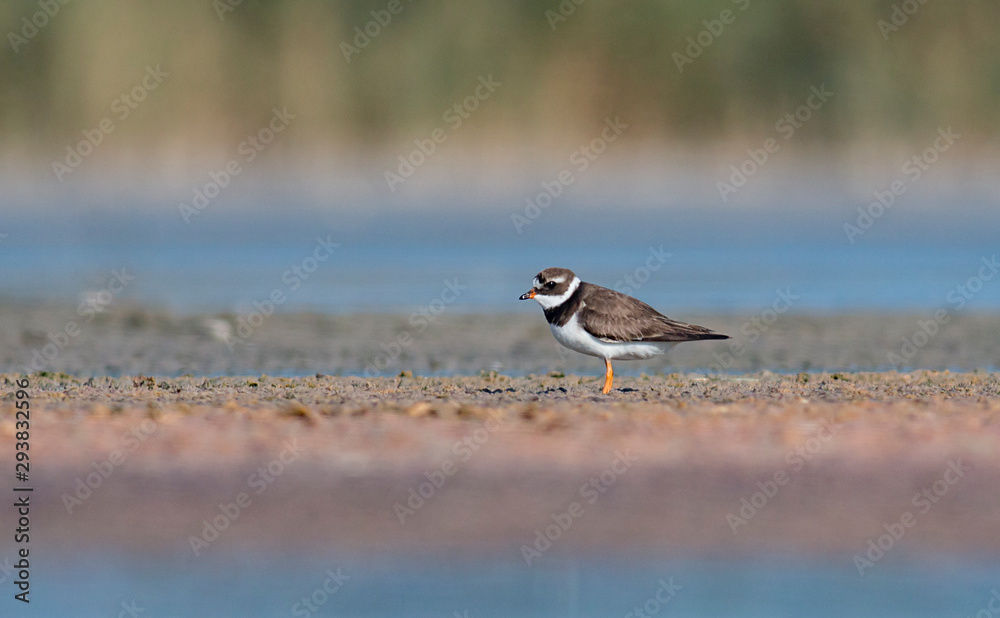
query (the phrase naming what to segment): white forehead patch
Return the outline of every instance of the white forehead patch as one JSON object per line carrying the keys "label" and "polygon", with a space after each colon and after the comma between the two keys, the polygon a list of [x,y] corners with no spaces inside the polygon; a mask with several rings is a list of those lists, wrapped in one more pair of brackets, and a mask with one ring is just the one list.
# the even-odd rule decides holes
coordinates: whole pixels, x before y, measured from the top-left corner
{"label": "white forehead patch", "polygon": [[541,285],[540,281],[537,276],[533,279],[533,287],[537,288],[541,287]]}

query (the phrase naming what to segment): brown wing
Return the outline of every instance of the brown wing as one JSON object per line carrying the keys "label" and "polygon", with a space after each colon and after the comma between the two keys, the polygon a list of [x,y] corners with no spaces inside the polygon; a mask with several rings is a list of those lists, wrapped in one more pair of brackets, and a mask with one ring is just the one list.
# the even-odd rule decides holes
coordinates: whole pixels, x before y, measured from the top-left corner
{"label": "brown wing", "polygon": [[586,288],[581,298],[583,306],[578,313],[579,322],[589,333],[602,340],[615,342],[640,341],[677,342],[711,339],[729,339],[727,335],[716,333],[707,328],[675,321],[661,314],[646,303],[612,290],[591,284],[583,283]]}

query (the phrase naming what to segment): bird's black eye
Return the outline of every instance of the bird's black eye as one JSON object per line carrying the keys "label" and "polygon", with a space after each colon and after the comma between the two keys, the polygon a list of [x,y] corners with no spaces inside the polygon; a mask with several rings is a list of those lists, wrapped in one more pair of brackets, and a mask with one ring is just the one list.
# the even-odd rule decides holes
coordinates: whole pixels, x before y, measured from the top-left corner
{"label": "bird's black eye", "polygon": [[545,287],[550,289],[555,287],[556,283],[554,281],[550,281],[545,284]]}

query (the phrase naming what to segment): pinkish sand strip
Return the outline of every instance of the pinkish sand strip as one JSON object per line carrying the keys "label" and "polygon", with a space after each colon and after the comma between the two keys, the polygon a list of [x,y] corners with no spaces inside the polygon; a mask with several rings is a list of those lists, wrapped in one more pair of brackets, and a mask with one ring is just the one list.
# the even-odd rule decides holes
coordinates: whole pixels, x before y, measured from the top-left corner
{"label": "pinkish sand strip", "polygon": [[[33,477],[40,539],[57,547],[124,547],[191,551],[191,538],[213,538],[211,522],[227,524],[207,546],[297,549],[448,549],[516,552],[554,524],[566,527],[552,551],[588,549],[640,552],[776,550],[853,553],[865,550],[869,541],[904,526],[906,551],[1000,552],[1000,375],[917,372],[783,376],[760,374],[721,379],[682,375],[619,379],[611,396],[600,396],[598,378],[576,376],[425,378],[113,378],[31,377]],[[8,442],[14,436],[13,375],[1,375],[0,434]]]}

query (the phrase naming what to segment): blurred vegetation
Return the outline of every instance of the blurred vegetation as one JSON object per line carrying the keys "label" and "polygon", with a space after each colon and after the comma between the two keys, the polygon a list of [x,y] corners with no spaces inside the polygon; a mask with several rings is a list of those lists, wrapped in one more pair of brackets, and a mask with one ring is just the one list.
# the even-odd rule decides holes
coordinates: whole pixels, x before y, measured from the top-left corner
{"label": "blurred vegetation", "polygon": [[[923,141],[939,126],[953,125],[984,140],[994,140],[1000,130],[1000,5],[994,0],[952,2],[926,1],[898,30],[884,38],[877,21],[889,19],[898,0],[815,1],[587,0],[553,30],[545,11],[558,11],[559,0],[401,1],[402,11],[348,63],[341,48],[390,1],[244,0],[220,18],[213,0],[76,0],[64,5],[15,52],[11,39],[40,8],[37,0],[0,3],[0,29],[5,39],[0,58],[0,139],[7,150],[50,156],[107,115],[115,98],[140,83],[146,67],[160,65],[170,76],[128,121],[118,146],[166,149],[180,155],[215,145],[229,148],[268,121],[272,107],[286,107],[297,116],[297,143],[323,148],[381,147],[419,137],[442,123],[442,112],[474,91],[478,76],[492,75],[503,84],[461,138],[545,148],[595,134],[607,115],[622,115],[657,148],[773,134],[775,121],[804,102],[810,87],[823,84],[835,93],[834,102],[810,123],[809,138],[836,145],[858,140]],[[737,17],[682,73],[673,57],[726,8]]]}

